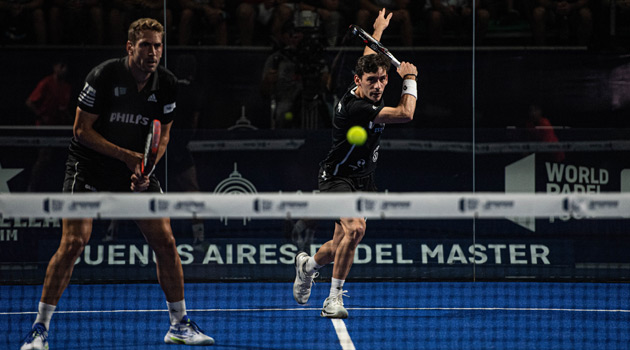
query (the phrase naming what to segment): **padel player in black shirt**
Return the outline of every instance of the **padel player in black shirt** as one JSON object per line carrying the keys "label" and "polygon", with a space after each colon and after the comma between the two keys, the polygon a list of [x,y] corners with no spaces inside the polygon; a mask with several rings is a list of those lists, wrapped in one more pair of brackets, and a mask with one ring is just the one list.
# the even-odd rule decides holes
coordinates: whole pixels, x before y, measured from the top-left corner
{"label": "padel player in black shirt", "polygon": [[[142,175],[140,171],[142,155],[150,121],[157,118],[162,121],[158,160],[162,157],[169,139],[169,134],[175,109],[176,77],[158,65],[163,51],[163,27],[158,21],[148,18],[135,20],[130,26],[126,45],[127,57],[104,62],[91,71],[80,95],[73,129],[74,137],[71,143],[63,189],[67,193],[98,191],[126,192],[135,191],[161,191],[156,179]],[[172,231],[169,218],[135,220],[155,255],[158,281],[166,297],[170,326],[164,338],[165,343],[193,345],[212,345],[215,341],[203,333],[195,323],[188,318],[185,305],[183,272]],[[25,338],[21,350],[48,349],[48,332],[51,319],[57,304],[70,280],[75,263],[91,236],[93,218],[62,219],[62,236],[59,248],[48,264],[37,316],[30,332]]]}
{"label": "padel player in black shirt", "polygon": [[[175,116],[177,80],[173,74],[162,66],[157,66],[156,70],[150,77],[142,89],[138,90],[137,84],[130,71],[128,57],[106,61],[94,68],[88,75],[78,100],[78,106],[82,111],[98,116],[92,126],[93,130],[107,140],[118,147],[142,154],[151,121],[157,119],[169,128]],[[73,178],[71,183],[66,183],[64,188],[65,192],[71,192],[88,190],[95,191],[130,191],[131,170],[126,162],[102,153],[82,143],[74,136],[69,147],[69,164],[88,167],[89,171],[83,173],[79,171],[78,176],[93,176],[97,178],[83,178],[80,184]],[[153,175],[150,191],[159,192],[159,185]],[[67,171],[74,175],[75,170],[70,166]],[[166,147],[161,147],[160,157]],[[90,188],[76,188],[84,185]]]}
{"label": "padel player in black shirt", "polygon": [[[385,107],[382,98],[384,89],[388,83],[389,60],[385,57],[374,53],[370,48],[366,47],[363,56],[358,60],[355,71],[354,84],[342,98],[336,107],[333,122],[333,145],[327,156],[321,163],[318,180],[320,192],[331,192],[375,191],[374,172],[378,158],[379,142],[385,123],[404,123],[412,120],[415,110],[417,95],[417,69],[412,63],[402,62],[397,72],[403,80],[402,93],[399,104],[395,107]],[[330,292],[323,305],[321,316],[331,318],[346,318],[348,313],[343,304],[343,285],[352,265],[356,247],[364,236],[366,225],[365,218],[341,218],[336,221],[333,238],[320,247],[313,257],[304,252],[299,253],[295,258],[296,276],[293,289],[294,299],[301,304],[306,303],[310,297],[313,278],[317,276],[317,269],[334,261]],[[354,125],[362,126],[367,132],[367,141],[362,146],[352,145],[345,139],[348,129]],[[373,37],[379,41],[393,14],[386,16],[384,8],[375,20]]]}

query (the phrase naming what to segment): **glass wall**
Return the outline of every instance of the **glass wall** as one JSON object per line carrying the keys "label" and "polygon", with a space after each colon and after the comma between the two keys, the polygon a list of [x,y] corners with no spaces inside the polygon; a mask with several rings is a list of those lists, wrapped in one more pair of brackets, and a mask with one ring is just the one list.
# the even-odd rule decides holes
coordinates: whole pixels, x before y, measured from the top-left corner
{"label": "glass wall", "polygon": [[[31,6],[2,8],[2,30],[0,106],[2,192],[60,192],[77,101],[89,71],[106,59],[125,57],[126,29],[134,18],[154,17],[166,27],[162,64],[179,78],[177,118],[173,124],[168,152],[155,171],[165,192],[243,193],[317,191],[319,163],[330,149],[333,118],[340,99],[354,83],[354,68],[363,51],[363,42],[346,28],[355,23],[371,33],[380,1],[342,1],[266,2],[263,1],[198,1],[30,1]],[[418,99],[412,122],[387,125],[380,144],[376,181],[381,192],[489,192],[574,193],[625,192],[629,185],[627,112],[629,107],[628,25],[626,8],[599,2],[573,3],[569,12],[536,2],[504,1],[448,4],[437,1],[391,1],[393,16],[381,39],[397,59],[418,67]],[[391,229],[414,248],[418,268],[430,271],[420,275],[402,274],[404,278],[502,279],[507,277],[627,279],[627,240],[621,221],[563,217],[543,219],[374,221],[369,224],[372,236],[365,239],[368,245],[386,237]],[[331,232],[331,223],[305,223],[298,220],[255,222],[244,220],[204,220],[206,237],[257,236],[268,231],[301,247],[326,240]],[[383,97],[387,107],[396,107],[400,99],[402,79],[392,67]],[[136,229],[132,226],[105,221],[95,224],[105,239]],[[193,222],[178,221],[173,223],[181,239],[194,241]],[[41,90],[50,74],[54,77],[53,91]]]}

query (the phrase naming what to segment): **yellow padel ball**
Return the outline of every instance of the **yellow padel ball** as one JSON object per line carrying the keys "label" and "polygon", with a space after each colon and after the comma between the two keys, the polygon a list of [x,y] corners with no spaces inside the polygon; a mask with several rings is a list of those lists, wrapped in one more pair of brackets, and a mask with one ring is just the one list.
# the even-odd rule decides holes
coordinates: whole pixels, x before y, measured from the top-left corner
{"label": "yellow padel ball", "polygon": [[347,139],[349,143],[355,145],[360,146],[364,144],[366,142],[367,138],[367,134],[366,130],[362,127],[357,125],[350,128],[347,133]]}

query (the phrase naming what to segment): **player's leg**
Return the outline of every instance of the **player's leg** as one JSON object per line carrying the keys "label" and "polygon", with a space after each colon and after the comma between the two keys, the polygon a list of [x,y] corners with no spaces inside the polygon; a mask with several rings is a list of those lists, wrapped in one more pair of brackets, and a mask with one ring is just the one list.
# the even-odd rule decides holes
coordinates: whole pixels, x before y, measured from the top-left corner
{"label": "player's leg", "polygon": [[333,272],[329,297],[325,300],[321,315],[330,318],[345,318],[349,315],[343,305],[343,286],[352,266],[356,249],[365,234],[366,223],[363,218],[342,218],[339,225],[341,228],[340,239],[335,251]]}
{"label": "player's leg", "polygon": [[293,291],[294,299],[300,304],[305,304],[310,297],[313,281],[319,274],[317,271],[322,267],[334,261],[336,249],[344,234],[344,231],[339,221],[336,220],[333,238],[322,245],[313,257],[309,256],[306,252],[301,252],[297,254],[295,259],[296,277],[294,282]]}
{"label": "player's leg", "polygon": [[182,264],[176,246],[169,219],[165,217],[160,219],[140,220],[136,221],[147,242],[154,252],[156,257],[157,273],[158,281],[166,297],[171,326],[164,339],[165,343],[174,344],[199,345],[212,345],[215,341],[204,334],[194,322],[187,317],[184,295],[184,282]]}
{"label": "player's leg", "polygon": [[68,285],[77,259],[83,250],[89,240],[92,229],[92,219],[63,219],[62,224],[62,236],[59,247],[50,261],[48,265],[44,282],[42,294],[38,308],[38,313],[31,331],[25,338],[21,350],[31,350],[48,349],[47,337],[51,319],[58,302]]}

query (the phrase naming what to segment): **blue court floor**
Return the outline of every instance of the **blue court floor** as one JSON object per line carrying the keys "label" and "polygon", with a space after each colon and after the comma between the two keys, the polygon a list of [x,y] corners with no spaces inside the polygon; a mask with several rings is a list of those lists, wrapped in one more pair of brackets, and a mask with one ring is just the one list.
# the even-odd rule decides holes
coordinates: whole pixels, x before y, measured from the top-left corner
{"label": "blue court floor", "polygon": [[[344,300],[351,316],[345,320],[333,321],[318,316],[321,305],[328,293],[329,283],[320,282],[315,285],[310,303],[302,307],[292,300],[292,283],[198,283],[186,285],[186,299],[189,315],[209,335],[216,339],[215,349],[630,349],[630,284],[561,283],[413,282],[346,283],[349,297]],[[64,294],[52,320],[49,338],[50,349],[177,349],[185,346],[163,344],[163,338],[168,328],[168,317],[162,292],[158,284],[109,284],[105,285],[71,285]],[[19,349],[21,340],[29,329],[35,317],[41,286],[0,286],[0,327],[5,331],[0,334],[0,349]]]}

